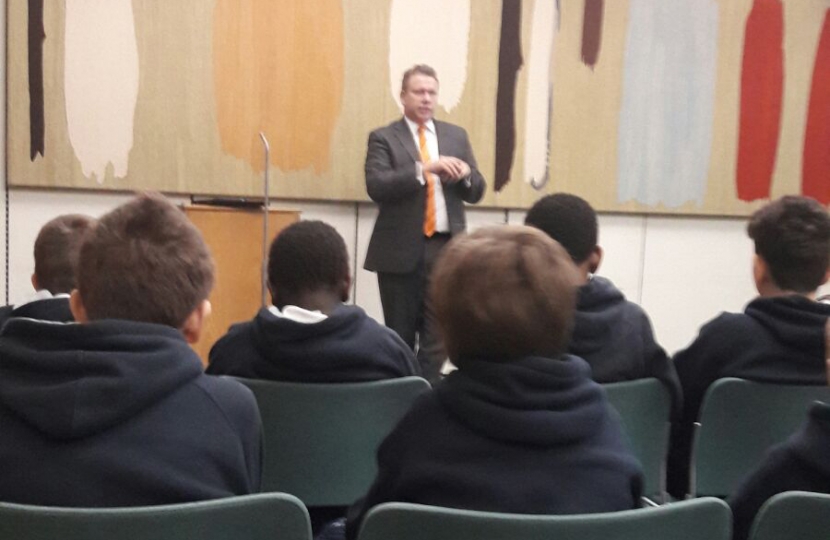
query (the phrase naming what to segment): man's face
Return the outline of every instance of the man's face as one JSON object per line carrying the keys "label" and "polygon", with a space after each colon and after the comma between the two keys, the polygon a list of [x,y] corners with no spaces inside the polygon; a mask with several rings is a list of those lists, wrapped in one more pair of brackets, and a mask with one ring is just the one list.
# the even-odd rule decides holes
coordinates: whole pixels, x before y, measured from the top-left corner
{"label": "man's face", "polygon": [[438,92],[438,83],[436,79],[432,77],[418,73],[409,76],[405,90],[401,92],[401,103],[403,107],[405,116],[415,122],[421,124],[432,119]]}

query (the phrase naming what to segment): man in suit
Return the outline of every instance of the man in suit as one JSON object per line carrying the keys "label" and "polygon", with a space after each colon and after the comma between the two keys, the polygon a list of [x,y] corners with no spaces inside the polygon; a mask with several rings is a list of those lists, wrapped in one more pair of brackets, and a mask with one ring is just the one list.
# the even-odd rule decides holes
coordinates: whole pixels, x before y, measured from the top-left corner
{"label": "man in suit", "polygon": [[404,117],[369,134],[365,170],[366,186],[370,198],[378,204],[379,212],[367,252],[364,268],[377,273],[380,293],[386,325],[396,331],[413,350],[417,349],[422,372],[429,381],[437,381],[446,355],[434,329],[435,325],[430,303],[425,293],[434,261],[451,236],[463,232],[466,227],[464,202],[475,203],[481,200],[487,185],[478,169],[468,137],[463,128],[433,119],[439,84],[434,69],[425,65],[417,65],[404,72],[400,97]]}

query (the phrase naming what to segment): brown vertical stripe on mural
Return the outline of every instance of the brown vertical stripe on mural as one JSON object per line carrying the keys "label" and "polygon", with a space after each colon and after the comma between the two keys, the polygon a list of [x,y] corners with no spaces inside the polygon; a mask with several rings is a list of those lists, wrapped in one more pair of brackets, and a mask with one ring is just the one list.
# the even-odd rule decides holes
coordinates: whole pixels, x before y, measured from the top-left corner
{"label": "brown vertical stripe on mural", "polygon": [[43,0],[28,0],[28,68],[29,90],[30,128],[30,158],[33,162],[37,154],[44,155],[45,149],[45,126],[43,72],[43,43],[45,39],[45,33],[43,19]]}
{"label": "brown vertical stripe on mural", "polygon": [[515,110],[517,76],[523,62],[521,47],[521,14],[522,4],[521,0],[504,0],[502,4],[502,14],[499,57],[498,83],[496,107],[495,170],[494,189],[497,193],[509,182],[514,158],[516,143]]}
{"label": "brown vertical stripe on mural", "polygon": [[604,0],[585,0],[584,11],[582,34],[581,53],[582,62],[593,69],[597,62],[599,55],[601,44],[603,22]]}

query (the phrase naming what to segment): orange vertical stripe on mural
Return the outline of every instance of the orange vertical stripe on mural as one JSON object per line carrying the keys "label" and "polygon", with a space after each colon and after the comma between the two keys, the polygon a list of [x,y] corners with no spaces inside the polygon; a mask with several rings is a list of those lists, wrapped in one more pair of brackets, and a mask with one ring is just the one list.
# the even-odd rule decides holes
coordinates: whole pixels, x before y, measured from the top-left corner
{"label": "orange vertical stripe on mural", "polygon": [[769,198],[779,136],[782,106],[783,78],[783,8],[780,0],[756,0],[746,22],[741,81],[740,124],[737,164],[737,192],[739,199],[746,201]]}
{"label": "orange vertical stripe on mural", "polygon": [[269,138],[271,149],[271,165],[286,171],[296,171],[312,167],[317,174],[329,169],[331,139],[341,107],[344,73],[343,14],[341,0],[217,0],[214,11],[213,54],[215,89],[219,130],[224,151],[248,162],[257,171],[263,170],[263,151],[257,134],[262,130]]}
{"label": "orange vertical stripe on mural", "polygon": [[823,28],[819,42],[814,66],[804,145],[802,180],[802,194],[816,199],[825,205],[830,204],[830,8],[825,13]]}

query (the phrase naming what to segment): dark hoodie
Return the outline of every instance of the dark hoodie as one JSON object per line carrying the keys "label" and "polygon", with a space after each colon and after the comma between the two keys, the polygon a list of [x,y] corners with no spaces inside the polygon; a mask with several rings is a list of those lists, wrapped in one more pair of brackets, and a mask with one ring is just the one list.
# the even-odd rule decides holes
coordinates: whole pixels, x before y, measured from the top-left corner
{"label": "dark hoodie", "polygon": [[322,383],[371,381],[419,374],[412,352],[396,333],[373,320],[358,306],[341,305],[322,322],[307,324],[276,316],[267,309],[261,309],[253,320],[232,326],[226,335],[219,339],[210,351],[207,373],[261,379],[297,382]]}
{"label": "dark hoodie", "polygon": [[626,300],[623,294],[607,279],[596,276],[579,289],[573,334],[569,348],[569,352],[586,360],[591,367],[593,379],[600,383],[606,383],[654,377],[664,384],[671,395],[673,410],[679,413],[682,406],[682,400],[679,381],[673,365],[665,352],[655,341],[650,321],[641,307]]}
{"label": "dark hoodie", "polygon": [[529,357],[510,362],[457,361],[458,369],[437,385],[434,391],[422,396],[378,449],[378,474],[365,499],[350,508],[346,537],[354,538],[367,511],[382,502],[396,501],[486,511],[530,514],[564,514],[608,512],[638,507],[642,488],[641,465],[627,448],[617,414],[610,409],[601,386],[590,379],[590,367],[580,358],[566,355],[560,359]]}
{"label": "dark hoodie", "polygon": [[203,375],[200,360],[177,330],[166,326],[108,319],[87,324],[64,324],[22,319],[9,319],[0,337],[0,501],[51,506],[106,507],[177,503],[252,493],[260,489],[261,427],[257,405],[250,391],[235,381]]}
{"label": "dark hoodie", "polygon": [[760,467],[745,480],[729,502],[733,512],[734,540],[743,540],[747,538],[754,518],[764,502],[776,494],[787,491],[806,491],[822,493],[830,493],[830,461],[828,457],[830,450],[830,405],[817,402],[811,408],[806,424],[786,442],[770,450]]}
{"label": "dark hoodie", "polygon": [[58,322],[70,322],[75,320],[71,312],[68,297],[57,297],[55,298],[47,298],[25,303],[17,307],[11,305],[0,307],[0,329],[8,319],[22,317],[40,320]]}
{"label": "dark hoodie", "polygon": [[706,389],[719,378],[736,377],[754,381],[781,384],[827,385],[825,361],[825,326],[830,314],[830,305],[819,303],[798,295],[754,299],[748,304],[744,314],[724,313],[702,327],[696,340],[686,349],[675,355],[674,362],[683,389],[684,405],[681,421],[673,426],[669,459],[668,481],[670,493],[676,497],[684,496],[688,486],[688,474],[693,429]]}

